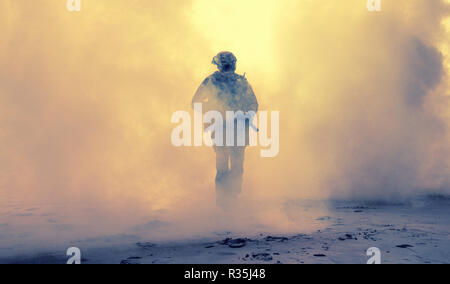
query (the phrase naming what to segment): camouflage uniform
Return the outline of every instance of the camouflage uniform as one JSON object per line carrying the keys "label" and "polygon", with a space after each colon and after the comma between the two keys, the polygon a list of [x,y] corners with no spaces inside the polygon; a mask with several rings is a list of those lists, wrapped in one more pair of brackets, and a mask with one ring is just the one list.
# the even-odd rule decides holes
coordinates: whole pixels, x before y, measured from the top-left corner
{"label": "camouflage uniform", "polygon": [[[226,111],[241,111],[245,113],[250,111],[257,112],[258,108],[257,100],[253,91],[245,76],[242,76],[235,73],[236,65],[236,59],[232,53],[228,52],[220,52],[213,60],[213,64],[218,65],[219,71],[206,78],[198,89],[191,103],[202,103],[204,112],[213,110],[221,112],[225,123]],[[234,124],[235,135],[234,136],[234,146],[213,146],[216,153],[216,166],[217,170],[216,181],[216,187],[217,201],[218,205],[224,208],[228,208],[241,191],[245,146],[241,147],[237,146],[237,138],[239,134],[237,131],[237,122],[235,119]],[[247,119],[245,126],[245,145],[249,146],[249,123]],[[223,145],[226,145],[226,131],[224,122],[223,141]],[[212,132],[212,139],[216,135]]]}

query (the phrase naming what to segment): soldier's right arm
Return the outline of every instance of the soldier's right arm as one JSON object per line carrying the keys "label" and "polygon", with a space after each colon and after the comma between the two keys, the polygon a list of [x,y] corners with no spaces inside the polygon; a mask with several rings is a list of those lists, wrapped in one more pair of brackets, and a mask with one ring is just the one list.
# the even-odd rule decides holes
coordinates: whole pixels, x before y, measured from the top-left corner
{"label": "soldier's right arm", "polygon": [[195,103],[206,103],[209,98],[209,89],[208,84],[210,80],[208,76],[199,87],[196,92],[192,100],[191,106],[193,107]]}

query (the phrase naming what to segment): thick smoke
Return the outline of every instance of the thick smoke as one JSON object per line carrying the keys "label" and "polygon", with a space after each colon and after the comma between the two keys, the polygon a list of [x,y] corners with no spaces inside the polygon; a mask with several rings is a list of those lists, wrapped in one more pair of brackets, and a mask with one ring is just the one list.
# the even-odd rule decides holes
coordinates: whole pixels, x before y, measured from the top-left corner
{"label": "thick smoke", "polygon": [[[181,222],[183,230],[194,232],[217,222],[208,215],[214,210],[214,152],[207,148],[174,148],[169,141],[173,126],[169,121],[174,111],[190,109],[190,101],[197,87],[215,68],[210,64],[212,56],[223,50],[233,51],[237,57],[238,72],[246,75],[254,89],[262,110],[280,110],[280,155],[273,159],[261,159],[258,148],[247,151],[242,201],[246,210],[242,215],[256,215],[257,221],[248,217],[249,222],[291,225],[276,214],[278,204],[300,197],[317,198],[338,197],[342,198],[397,199],[424,192],[444,192],[450,188],[449,84],[448,73],[449,28],[442,23],[449,13],[448,3],[436,0],[384,0],[381,13],[369,13],[363,0],[336,1],[332,0],[242,1],[139,1],[83,0],[81,13],[70,13],[65,10],[65,0],[7,0],[0,2],[0,204],[34,207],[44,204],[73,204],[61,207],[60,211],[81,212],[77,225],[102,224],[94,226],[110,232],[128,228],[129,224],[151,222],[154,218]],[[83,211],[88,205],[96,209],[90,215]]]}
{"label": "thick smoke", "polygon": [[[439,49],[440,40],[447,37],[441,20],[448,12],[448,6],[438,1],[384,1],[381,14],[372,14],[354,9],[349,13],[344,13],[340,3],[321,6],[309,3],[296,5],[289,10],[304,11],[300,21],[287,21],[284,36],[291,36],[290,44],[280,47],[289,58],[281,57],[284,82],[280,83],[282,93],[290,102],[284,113],[293,113],[296,109],[300,115],[290,118],[288,133],[292,133],[290,139],[297,142],[298,159],[303,160],[297,170],[301,171],[310,164],[314,167],[310,176],[305,178],[314,182],[305,186],[323,190],[328,195],[340,197],[388,199],[405,197],[423,190],[439,190],[449,178],[448,161],[449,153],[446,122],[441,112],[441,108],[448,109],[447,70],[444,70],[444,58]],[[358,7],[358,1],[350,1],[353,7]]]}
{"label": "thick smoke", "polygon": [[[448,3],[441,1],[383,1],[382,13],[369,13],[361,1],[286,1],[274,6],[269,3],[251,4],[253,8],[252,25],[260,25],[261,29],[253,32],[246,26],[235,27],[233,23],[227,28],[213,19],[232,22],[232,12],[245,13],[237,8],[209,9],[208,21],[198,20],[198,25],[203,27],[212,46],[237,51],[242,59],[241,70],[247,71],[263,109],[279,109],[281,114],[281,152],[279,158],[268,161],[250,155],[247,165],[248,198],[252,201],[256,198],[285,200],[295,197],[325,197],[397,200],[419,193],[441,192],[447,188],[449,180],[448,91],[448,70],[445,66],[448,32],[442,21],[448,16]],[[258,22],[257,17],[264,17],[265,23]],[[247,39],[245,47],[241,47],[243,39]]]}

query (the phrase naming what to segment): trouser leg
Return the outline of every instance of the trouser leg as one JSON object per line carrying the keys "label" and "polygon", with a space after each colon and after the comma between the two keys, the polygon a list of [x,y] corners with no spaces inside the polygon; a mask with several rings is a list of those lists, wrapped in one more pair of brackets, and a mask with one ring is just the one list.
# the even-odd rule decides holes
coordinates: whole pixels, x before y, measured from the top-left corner
{"label": "trouser leg", "polygon": [[225,147],[215,147],[216,157],[216,171],[217,169],[216,178],[216,184],[218,183],[222,183],[226,182],[227,177],[229,173],[229,153]]}
{"label": "trouser leg", "polygon": [[230,179],[232,183],[232,190],[236,196],[237,195],[242,192],[241,191],[242,183],[243,179],[244,165],[245,151],[245,147],[233,147],[230,151]]}
{"label": "trouser leg", "polygon": [[228,196],[229,188],[228,184],[229,170],[229,150],[225,147],[215,147],[214,149],[216,153],[216,170],[217,170],[215,182],[216,188],[216,204],[224,209],[228,207]]}

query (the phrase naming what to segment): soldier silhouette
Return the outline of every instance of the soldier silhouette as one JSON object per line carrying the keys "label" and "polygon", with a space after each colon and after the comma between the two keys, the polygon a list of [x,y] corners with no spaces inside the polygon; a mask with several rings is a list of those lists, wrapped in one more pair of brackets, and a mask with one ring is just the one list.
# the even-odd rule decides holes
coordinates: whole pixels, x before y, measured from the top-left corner
{"label": "soldier silhouette", "polygon": [[[216,64],[219,70],[205,79],[198,89],[192,100],[192,106],[196,103],[202,103],[204,113],[213,110],[221,113],[224,119],[227,111],[239,112],[240,111],[246,114],[250,111],[256,113],[258,109],[258,103],[254,93],[250,85],[245,77],[235,73],[237,58],[230,52],[221,52],[213,58],[212,64]],[[245,150],[249,143],[250,122],[247,117],[245,124],[245,142],[244,146],[238,144],[238,134],[237,119],[235,116],[234,121],[234,144],[230,146],[226,144],[226,125],[224,122],[223,141],[219,144],[215,139],[215,132],[212,133],[212,138],[215,143],[213,147],[216,154],[216,166],[217,172],[215,180],[216,188],[217,205],[226,210],[230,209],[237,199],[241,191]]]}

